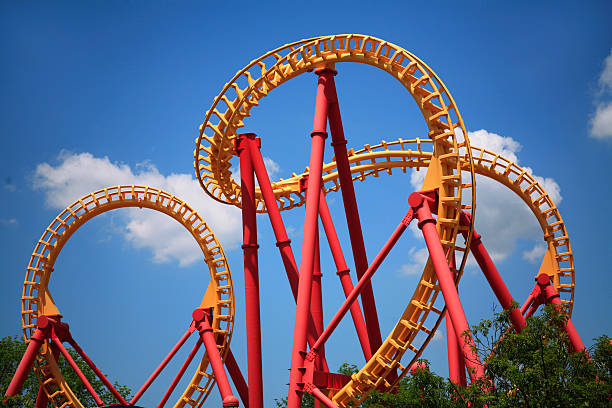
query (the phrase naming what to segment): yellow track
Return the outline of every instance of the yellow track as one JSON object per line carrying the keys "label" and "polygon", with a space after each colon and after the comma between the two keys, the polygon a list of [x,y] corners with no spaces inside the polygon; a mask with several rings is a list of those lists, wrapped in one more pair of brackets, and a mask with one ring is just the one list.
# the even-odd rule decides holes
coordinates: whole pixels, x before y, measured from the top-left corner
{"label": "yellow track", "polygon": [[[128,207],[150,208],[168,215],[176,220],[188,230],[200,246],[210,273],[210,283],[202,305],[214,308],[213,327],[221,355],[225,356],[232,335],[234,318],[234,297],[231,273],[223,250],[214,234],[198,214],[188,205],[173,195],[158,189],[150,187],[130,185],[124,185],[103,189],[84,196],[65,209],[47,228],[35,248],[27,268],[22,297],[22,324],[25,338],[27,342],[36,328],[36,319],[42,315],[58,315],[59,311],[52,298],[48,286],[55,262],[63,246],[74,232],[86,222],[95,216],[114,209]],[[66,383],[46,341],[35,361],[35,371],[53,407],[83,407]],[[174,407],[182,407],[186,404],[193,406],[200,405],[214,386],[214,377],[208,367],[208,360],[205,354],[189,385]]]}
{"label": "yellow track", "polygon": [[[415,56],[399,47],[373,37],[350,34],[313,38],[286,45],[270,52],[252,62],[227,83],[206,114],[197,139],[194,154],[197,179],[207,194],[218,201],[240,206],[240,188],[231,177],[231,161],[234,155],[233,141],[253,108],[265,96],[279,85],[303,73],[319,67],[345,62],[365,63],[382,69],[398,80],[410,93],[422,113],[429,130],[428,139],[402,140],[365,147],[358,152],[348,151],[353,179],[363,181],[366,177],[390,173],[395,169],[405,172],[410,168],[427,168],[426,188],[437,187],[440,192],[440,206],[438,210],[438,233],[448,253],[462,253],[461,262],[456,272],[460,280],[468,251],[454,242],[459,229],[457,216],[460,210],[473,212],[475,199],[474,176],[476,172],[501,182],[520,196],[532,210],[544,232],[550,262],[544,262],[542,269],[553,276],[553,280],[570,312],[573,303],[574,277],[573,261],[568,236],[558,211],[541,186],[523,169],[496,154],[468,146],[470,141],[456,138],[455,133],[467,134],[463,121],[449,92],[431,69]],[[330,390],[334,402],[340,406],[358,405],[375,387],[391,385],[386,377],[395,369],[408,370],[399,362],[407,350],[412,353],[411,363],[419,357],[441,321],[445,310],[434,306],[439,290],[434,271],[428,261],[414,293],[400,320],[376,353],[342,390]],[[299,189],[299,180],[309,172],[307,168],[302,174],[293,174],[290,178],[271,183],[280,209],[287,210],[304,204],[305,200]],[[323,178],[325,193],[340,189],[335,161],[324,165]],[[256,191],[257,211],[267,211],[261,195]],[[413,344],[419,331],[427,335],[421,344]],[[461,169],[471,175],[466,183],[461,180]],[[436,318],[428,319],[431,311]],[[479,157],[474,162],[471,153]],[[469,189],[467,196],[461,189]]]}
{"label": "yellow track", "polygon": [[[461,210],[472,213],[474,206],[474,173],[468,164],[469,182],[462,182],[462,167],[460,149],[467,153],[468,161],[471,151],[467,138],[458,140],[457,133],[468,134],[452,97],[435,73],[417,57],[400,47],[370,36],[350,34],[313,38],[286,45],[270,52],[255,60],[238,72],[215,99],[202,124],[194,152],[196,175],[204,191],[213,199],[240,207],[240,188],[231,177],[231,163],[234,153],[233,142],[254,106],[271,91],[288,80],[317,68],[344,62],[364,63],[382,69],[400,82],[411,95],[422,114],[428,129],[429,146],[431,150],[426,162],[435,164],[428,169],[427,188],[437,188],[440,196],[437,221],[438,235],[448,256],[458,253],[462,254],[458,274],[462,273],[467,257],[466,248],[456,245],[455,241],[459,228],[459,214]],[[407,309],[394,331],[372,358],[348,385],[334,395],[334,401],[342,406],[365,397],[370,389],[379,385],[389,386],[386,377],[397,368],[401,368],[400,359],[408,349],[418,354],[435,331],[426,327],[425,322],[432,311],[437,315],[436,324],[441,320],[443,311],[432,306],[439,292],[434,271],[428,263]],[[285,210],[304,204],[304,197],[297,188],[297,177],[272,184],[280,209]],[[337,190],[340,186],[329,174],[336,165],[332,163],[324,167],[326,190]],[[352,171],[360,172],[363,179],[367,172],[377,175],[376,163],[361,168],[353,166]],[[420,330],[427,334],[427,340],[417,348],[411,343]],[[261,194],[256,191],[257,211],[266,212]],[[416,141],[416,152],[421,153],[421,141]],[[374,163],[378,160],[375,154],[367,159]],[[389,161],[384,152],[379,158]]]}

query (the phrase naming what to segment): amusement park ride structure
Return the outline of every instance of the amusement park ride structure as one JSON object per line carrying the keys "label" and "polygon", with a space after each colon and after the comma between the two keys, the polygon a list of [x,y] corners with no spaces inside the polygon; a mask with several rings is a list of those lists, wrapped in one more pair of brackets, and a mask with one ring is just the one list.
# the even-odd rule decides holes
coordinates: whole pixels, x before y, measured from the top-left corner
{"label": "amusement park ride structure", "polygon": [[[154,187],[127,185],[105,188],[82,197],[63,211],[46,229],[28,264],[22,298],[22,325],[28,347],[6,394],[18,394],[32,366],[41,384],[36,407],[82,407],[56,365],[61,352],[100,406],[104,404],[62,344],[68,342],[108,387],[120,405],[134,405],[193,332],[198,332],[198,341],[157,407],[164,407],[202,344],[206,350],[194,375],[174,407],[201,406],[217,383],[224,407],[240,406],[230,384],[230,378],[244,407],[263,407],[263,387],[260,300],[258,270],[257,213],[267,213],[296,305],[289,379],[288,408],[299,408],[303,393],[312,393],[318,406],[336,407],[357,406],[373,389],[390,390],[411,370],[446,314],[449,378],[459,384],[484,375],[483,367],[472,347],[469,326],[456,288],[471,251],[502,307],[509,311],[514,330],[523,330],[527,318],[543,303],[559,304],[571,314],[574,294],[574,267],[569,238],[560,214],[548,194],[526,169],[493,152],[470,145],[466,129],[453,98],[435,73],[417,57],[398,46],[370,36],[350,34],[318,37],[295,42],[276,49],[251,62],[228,82],[207,112],[196,141],[195,160],[196,175],[204,191],[215,200],[242,208],[247,363],[246,372],[240,369],[230,348],[234,323],[234,286],[224,251],[205,221],[184,201]],[[165,213],[183,225],[199,244],[210,273],[210,281],[202,301],[186,324],[186,333],[129,402],[124,400],[74,340],[48,288],[56,259],[65,243],[78,228],[96,215],[122,207],[144,207]],[[476,174],[496,180],[519,196],[531,210],[540,225],[547,247],[533,291],[519,310],[485,248],[481,236],[474,231]],[[348,62],[368,64],[389,73],[410,93],[423,116],[429,132],[424,139],[397,140],[347,150],[335,85],[336,66]],[[302,173],[271,183],[261,152],[261,141],[254,133],[238,133],[260,99],[290,79],[312,71],[318,78],[309,167]],[[418,224],[430,253],[416,288],[401,317],[387,337],[382,338],[371,278],[412,221]],[[427,171],[422,188],[407,197],[406,213],[374,259],[368,261],[353,182],[394,172],[406,173],[410,168]],[[348,312],[351,316],[366,364],[353,376],[330,373],[325,354],[325,343]],[[323,228],[346,300],[329,322],[323,322],[319,225]],[[300,263],[296,259],[280,213],[305,205],[305,214]],[[350,239],[348,244],[341,244],[326,200],[326,194],[340,190]],[[565,326],[575,350],[585,349],[570,319]],[[352,278],[343,250],[350,244],[356,273]],[[333,161],[324,164],[324,149],[328,138],[333,149]],[[232,179],[232,162],[239,161],[240,186]]]}

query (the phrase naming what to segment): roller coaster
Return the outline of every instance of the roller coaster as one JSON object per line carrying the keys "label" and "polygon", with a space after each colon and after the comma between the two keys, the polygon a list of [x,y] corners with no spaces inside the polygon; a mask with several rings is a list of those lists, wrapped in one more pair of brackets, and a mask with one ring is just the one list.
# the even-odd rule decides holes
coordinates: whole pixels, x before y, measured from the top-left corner
{"label": "roller coaster", "polygon": [[[247,349],[247,370],[242,372],[230,348],[235,320],[235,291],[225,251],[207,224],[185,201],[155,187],[134,185],[113,186],[87,194],[62,211],[45,230],[28,263],[21,300],[23,335],[29,346],[5,395],[17,395],[32,367],[41,383],[36,407],[83,407],[57,366],[61,354],[68,361],[99,406],[105,405],[63,345],[68,342],[116,397],[118,405],[134,406],[194,331],[199,338],[157,407],[165,406],[203,344],[205,351],[186,389],[173,405],[200,407],[217,385],[224,407],[263,408],[262,340],[258,262],[257,213],[267,213],[296,305],[291,356],[287,356],[289,375],[288,408],[299,408],[304,392],[313,395],[317,406],[336,407],[358,406],[373,390],[390,390],[411,370],[445,317],[450,380],[461,385],[484,375],[483,367],[472,347],[469,325],[456,289],[471,251],[502,307],[509,312],[514,330],[520,331],[539,306],[546,303],[561,305],[571,315],[574,297],[574,263],[569,237],[560,213],[542,185],[525,169],[496,153],[470,144],[467,129],[452,96],[439,78],[423,61],[401,47],[371,36],[352,34],[315,37],[284,45],[250,62],[225,85],[207,112],[195,142],[194,161],[197,178],[204,192],[214,200],[242,209],[244,289],[246,336],[237,343]],[[201,303],[186,320],[185,333],[130,401],[123,399],[72,336],[48,288],[56,261],[65,243],[78,228],[97,215],[122,207],[148,208],[169,215],[186,228],[199,245],[211,276]],[[487,177],[512,190],[529,208],[540,225],[547,247],[532,292],[519,309],[474,227],[476,175]],[[336,68],[344,63],[367,64],[387,72],[409,92],[426,122],[428,134],[416,139],[404,139],[347,149],[335,84]],[[272,182],[263,159],[261,141],[255,134],[242,131],[253,108],[274,89],[302,74],[318,76],[309,166],[302,173]],[[382,337],[371,279],[412,221],[418,224],[430,253],[413,293],[389,335]],[[405,175],[415,169],[426,173],[422,187],[408,196],[406,213],[373,260],[368,261],[354,183],[396,173]],[[351,376],[329,372],[324,345],[345,315],[349,314],[366,364]],[[319,226],[328,242],[342,290],[344,302],[329,322],[323,322],[323,299],[338,293],[322,295]],[[300,264],[296,260],[281,212],[305,206]],[[327,201],[328,194],[340,191],[350,242],[341,244]],[[565,327],[575,351],[585,348],[569,318]],[[329,136],[334,155],[330,162],[324,163],[324,148]],[[355,269],[352,274],[342,249],[350,246]],[[237,167],[240,171],[240,184],[231,176]]]}

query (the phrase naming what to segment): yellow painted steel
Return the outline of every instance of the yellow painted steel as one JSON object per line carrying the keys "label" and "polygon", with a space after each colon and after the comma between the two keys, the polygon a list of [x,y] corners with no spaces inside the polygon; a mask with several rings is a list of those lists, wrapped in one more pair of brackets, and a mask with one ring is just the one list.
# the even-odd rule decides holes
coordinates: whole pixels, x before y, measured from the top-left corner
{"label": "yellow painted steel", "polygon": [[[63,246],[74,232],[91,218],[108,211],[120,208],[129,207],[149,208],[163,213],[175,219],[189,231],[199,245],[210,273],[209,289],[204,296],[203,303],[214,308],[212,327],[222,356],[225,357],[232,336],[234,320],[234,297],[231,273],[223,250],[214,234],[198,214],[187,204],[171,194],[152,187],[128,185],[107,188],[91,193],[79,199],[65,209],[47,228],[36,246],[27,268],[22,298],[22,323],[25,340],[28,341],[35,330],[38,317],[44,315],[58,315],[59,311],[53,300],[48,287],[55,262]],[[35,362],[34,369],[53,407],[64,407],[69,406],[81,408],[82,406],[65,381],[50,350],[49,344],[45,342]],[[177,407],[200,405],[210,392],[214,384],[214,377],[205,354],[188,386],[175,405]]]}
{"label": "yellow painted steel", "polygon": [[[259,100],[288,80],[317,68],[345,62],[363,63],[382,69],[400,82],[411,95],[422,114],[428,129],[429,155],[423,156],[421,140],[404,142],[416,146],[415,150],[409,150],[416,160],[426,166],[433,160],[438,164],[435,171],[429,171],[426,180],[428,186],[437,188],[440,197],[437,213],[437,230],[442,244],[449,257],[459,252],[462,256],[456,273],[461,276],[467,257],[466,244],[459,246],[455,242],[459,227],[459,214],[461,210],[469,212],[473,224],[475,203],[474,172],[469,166],[471,151],[467,138],[461,137],[468,133],[452,97],[437,75],[422,61],[403,48],[374,37],[355,34],[346,34],[313,38],[286,45],[270,52],[253,61],[234,76],[215,99],[202,124],[194,152],[196,175],[202,187],[209,196],[221,202],[240,206],[240,188],[232,178],[230,169],[234,153],[233,142],[253,108],[259,104]],[[333,401],[341,406],[359,402],[375,387],[392,385],[386,378],[397,369],[404,369],[400,362],[405,351],[410,350],[418,356],[433,334],[444,313],[433,305],[439,293],[435,272],[428,261],[406,312],[390,336],[366,365],[343,389],[334,393]],[[362,179],[369,175],[377,176],[381,171],[392,172],[394,157],[387,152],[387,143],[381,142],[382,151],[368,155],[369,163],[356,161],[354,156],[349,157],[352,172]],[[271,184],[280,209],[285,210],[304,204],[305,198],[298,190],[299,176],[294,175],[290,179]],[[323,177],[326,191],[339,189],[338,181],[331,173],[336,163],[324,165]],[[461,148],[466,154],[468,163],[467,182],[462,179]],[[256,193],[257,209],[260,213],[267,211],[258,188]],[[417,347],[412,343],[419,331],[426,333],[426,339]],[[429,328],[425,325],[431,311],[437,317]],[[407,163],[411,160],[402,156],[401,160]],[[369,145],[365,150],[373,150]],[[408,167],[417,167],[416,163]]]}

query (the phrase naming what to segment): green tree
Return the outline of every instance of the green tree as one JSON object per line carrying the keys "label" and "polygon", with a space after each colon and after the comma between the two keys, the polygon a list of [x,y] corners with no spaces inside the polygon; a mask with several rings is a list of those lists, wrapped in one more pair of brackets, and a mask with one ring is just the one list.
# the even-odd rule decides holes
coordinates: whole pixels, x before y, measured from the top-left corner
{"label": "green tree", "polygon": [[[25,343],[16,336],[12,337],[5,337],[0,340],[0,395],[4,395],[26,348]],[[7,400],[2,405],[18,408],[34,408],[39,388],[39,382],[32,370],[24,383],[21,394]],[[93,398],[64,358],[60,357],[58,365],[69,386],[84,406],[97,406]],[[117,404],[116,400],[85,362],[74,350],[68,349],[70,354],[105,404]],[[131,390],[127,387],[116,382],[113,384],[117,390],[126,400],[130,398]]]}
{"label": "green tree", "polygon": [[486,380],[471,383],[462,396],[471,401],[471,406],[512,407],[609,407],[612,393],[611,376],[612,345],[610,345],[610,338],[604,335],[596,339],[589,352],[574,352],[564,327],[568,315],[551,305],[545,307],[542,314],[528,319],[524,332],[516,333],[510,330],[511,324],[508,313],[504,312],[495,315],[494,320],[485,320],[472,328],[475,347],[481,360],[485,362]]}
{"label": "green tree", "polygon": [[[402,378],[393,392],[372,392],[361,406],[365,408],[426,407],[478,408],[543,407],[559,408],[568,407],[612,407],[612,346],[610,337],[604,335],[598,338],[588,352],[572,352],[568,335],[563,328],[568,316],[549,305],[541,314],[528,319],[526,329],[518,334],[510,330],[511,325],[508,313],[504,312],[495,315],[492,320],[484,320],[472,328],[475,347],[480,359],[485,365],[485,378],[472,382],[464,389],[425,368],[416,370],[414,374]],[[349,375],[357,371],[357,366],[343,363],[338,372]],[[277,408],[286,407],[286,400],[277,400]],[[312,397],[304,402],[303,407],[311,407]],[[420,360],[428,366],[427,360]]]}

